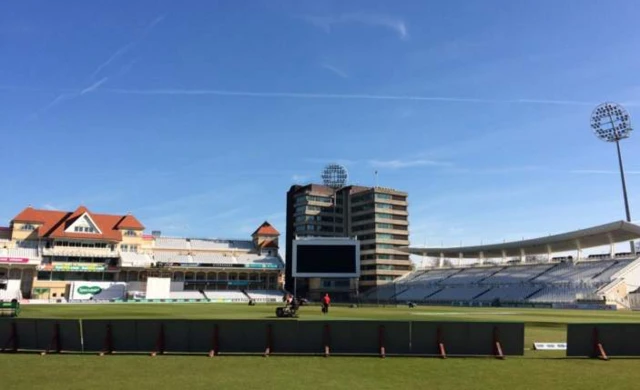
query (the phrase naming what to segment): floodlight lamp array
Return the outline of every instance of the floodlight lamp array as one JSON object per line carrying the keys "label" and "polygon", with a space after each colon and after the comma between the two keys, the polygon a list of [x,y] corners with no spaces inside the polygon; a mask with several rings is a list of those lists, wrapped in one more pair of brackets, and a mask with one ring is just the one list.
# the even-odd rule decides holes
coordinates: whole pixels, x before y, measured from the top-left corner
{"label": "floodlight lamp array", "polygon": [[591,126],[596,136],[602,140],[608,142],[614,142],[629,137],[632,130],[629,113],[621,106],[615,103],[603,103],[596,107],[592,113],[591,118]]}
{"label": "floodlight lamp array", "polygon": [[324,169],[321,175],[322,180],[324,185],[336,190],[342,187],[346,184],[348,177],[347,169],[343,166],[338,164],[328,164]]}

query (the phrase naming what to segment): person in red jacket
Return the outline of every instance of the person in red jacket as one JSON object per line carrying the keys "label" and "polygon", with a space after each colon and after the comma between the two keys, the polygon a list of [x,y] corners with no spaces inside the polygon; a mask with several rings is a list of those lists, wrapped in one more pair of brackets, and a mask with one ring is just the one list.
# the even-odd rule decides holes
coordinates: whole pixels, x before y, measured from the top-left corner
{"label": "person in red jacket", "polygon": [[328,293],[326,293],[322,299],[322,311],[324,314],[328,314],[328,312],[330,304],[331,301]]}

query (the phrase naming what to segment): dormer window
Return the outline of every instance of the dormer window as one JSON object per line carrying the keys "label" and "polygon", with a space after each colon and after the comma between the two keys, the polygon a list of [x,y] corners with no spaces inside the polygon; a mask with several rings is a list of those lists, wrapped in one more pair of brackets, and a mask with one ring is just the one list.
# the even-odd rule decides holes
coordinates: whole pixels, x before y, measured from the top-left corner
{"label": "dormer window", "polygon": [[22,224],[21,230],[26,231],[31,231],[35,230],[35,226],[31,224],[24,224],[23,226]]}
{"label": "dormer window", "polygon": [[102,234],[99,228],[90,216],[86,213],[80,217],[73,222],[68,228],[67,226],[66,232],[84,233],[93,234]]}
{"label": "dormer window", "polygon": [[131,237],[135,237],[136,236],[136,232],[132,230],[126,230],[125,232],[125,236]]}
{"label": "dormer window", "polygon": [[74,232],[85,233],[95,233],[96,231],[97,230],[93,227],[89,226],[75,226],[74,228]]}

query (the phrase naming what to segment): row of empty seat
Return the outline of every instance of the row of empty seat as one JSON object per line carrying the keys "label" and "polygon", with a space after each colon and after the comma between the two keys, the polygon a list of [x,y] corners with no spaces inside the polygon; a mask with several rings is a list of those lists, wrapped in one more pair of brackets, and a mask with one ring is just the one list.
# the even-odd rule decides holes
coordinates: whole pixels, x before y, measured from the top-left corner
{"label": "row of empty seat", "polygon": [[251,298],[257,302],[262,303],[270,303],[281,302],[283,297],[283,293],[279,291],[275,290],[249,290],[245,292],[251,297]]}
{"label": "row of empty seat", "polygon": [[192,239],[168,237],[155,237],[154,248],[165,249],[169,249],[188,250],[192,249],[196,250],[203,249],[216,249],[227,250],[232,249],[245,250],[249,250],[253,249],[253,244],[251,241],[241,240],[226,240],[204,239]]}
{"label": "row of empty seat", "polygon": [[0,248],[0,257],[28,258],[31,259],[39,259],[40,257],[39,253],[37,248]]}
{"label": "row of empty seat", "polygon": [[437,302],[460,301],[490,302],[496,300],[516,302],[570,303],[580,299],[597,299],[597,291],[609,283],[624,269],[634,262],[635,258],[617,258],[613,259],[583,261],[576,263],[569,261],[556,263],[478,266],[463,268],[440,268],[417,271],[391,284],[385,285],[366,293],[364,298],[381,300]]}
{"label": "row of empty seat", "polygon": [[173,292],[170,292],[170,294],[169,298],[172,299],[176,299],[197,300],[203,300],[207,299],[205,295],[202,293],[198,291],[177,291]]}
{"label": "row of empty seat", "polygon": [[267,256],[255,254],[243,254],[236,256],[229,256],[218,254],[201,254],[197,253],[192,255],[187,255],[176,252],[157,252],[152,256],[156,262],[169,263],[198,264],[219,264],[223,265],[234,264],[243,264],[247,265],[254,264],[257,266],[274,267],[278,267],[282,265],[281,261],[278,257],[272,256]]}
{"label": "row of empty seat", "polygon": [[216,302],[234,302],[238,303],[245,302],[249,302],[249,298],[241,291],[204,291],[205,296],[211,301]]}
{"label": "row of empty seat", "polygon": [[130,252],[122,252],[121,255],[121,262],[122,266],[129,267],[149,267],[153,260],[149,255],[140,253]]}

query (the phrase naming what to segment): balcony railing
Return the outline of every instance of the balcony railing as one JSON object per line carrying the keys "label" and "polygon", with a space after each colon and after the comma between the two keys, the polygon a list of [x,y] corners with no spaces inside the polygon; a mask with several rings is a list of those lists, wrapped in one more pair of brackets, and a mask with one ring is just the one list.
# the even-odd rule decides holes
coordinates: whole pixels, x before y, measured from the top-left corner
{"label": "balcony railing", "polygon": [[42,248],[42,255],[47,256],[61,256],[84,257],[104,257],[106,258],[119,257],[119,251],[108,249],[110,248],[98,248],[76,247],[65,247],[57,246],[59,247],[47,248]]}

